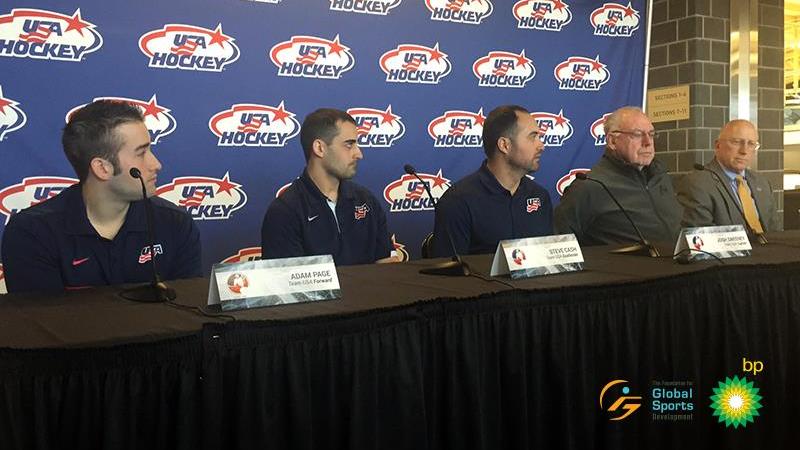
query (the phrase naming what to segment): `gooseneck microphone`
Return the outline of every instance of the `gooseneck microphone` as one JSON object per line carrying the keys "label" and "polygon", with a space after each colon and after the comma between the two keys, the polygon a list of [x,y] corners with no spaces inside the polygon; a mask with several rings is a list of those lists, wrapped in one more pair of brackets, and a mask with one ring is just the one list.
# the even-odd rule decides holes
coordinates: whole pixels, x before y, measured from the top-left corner
{"label": "gooseneck microphone", "polygon": [[[766,237],[763,233],[759,233],[754,230],[747,221],[739,203],[732,193],[728,186],[714,170],[711,170],[700,164],[696,163],[693,166],[695,170],[709,172],[722,187],[736,208],[749,235],[755,237],[761,246],[768,244],[768,241]],[[755,207],[758,211],[758,207],[756,203]],[[759,210],[758,212],[761,217],[761,213]]]}
{"label": "gooseneck microphone", "polygon": [[167,286],[161,279],[157,270],[152,205],[147,195],[145,184],[139,169],[135,167],[130,169],[129,174],[140,181],[144,203],[148,236],[150,257],[149,259],[152,270],[152,279],[149,284],[137,286],[123,290],[120,294],[123,298],[134,301],[151,303],[171,301],[177,298],[175,290]]}
{"label": "gooseneck microphone", "polygon": [[639,239],[638,243],[634,245],[614,250],[611,253],[628,253],[648,255],[651,257],[661,257],[659,251],[651,244],[647,241],[638,227],[624,208],[606,185],[606,184],[599,180],[588,176],[584,173],[576,173],[576,178],[580,180],[586,180],[594,182],[602,186],[608,195],[627,219],[636,233]]}
{"label": "gooseneck microphone", "polygon": [[[447,262],[420,269],[420,274],[454,276],[468,276],[472,273],[469,265],[463,261],[456,248],[449,230],[445,227],[445,233],[449,241],[453,255],[452,260]],[[416,171],[414,167],[409,164],[405,164],[404,169],[406,173],[413,176],[418,179],[423,186],[435,210],[437,209],[437,203],[430,190],[429,184],[423,181]]]}

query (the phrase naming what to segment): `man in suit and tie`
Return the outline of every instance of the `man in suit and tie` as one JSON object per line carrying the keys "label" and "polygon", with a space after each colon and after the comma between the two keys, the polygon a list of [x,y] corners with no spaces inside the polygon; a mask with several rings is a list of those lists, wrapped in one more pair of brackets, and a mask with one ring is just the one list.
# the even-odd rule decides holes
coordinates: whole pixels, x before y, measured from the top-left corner
{"label": "man in suit and tie", "polygon": [[684,177],[679,184],[677,193],[678,199],[684,207],[682,225],[686,227],[721,225],[742,224],[757,234],[781,229],[769,181],[748,167],[760,146],[757,129],[754,124],[746,120],[732,120],[723,127],[715,144],[715,158],[705,166],[705,170],[692,172]]}

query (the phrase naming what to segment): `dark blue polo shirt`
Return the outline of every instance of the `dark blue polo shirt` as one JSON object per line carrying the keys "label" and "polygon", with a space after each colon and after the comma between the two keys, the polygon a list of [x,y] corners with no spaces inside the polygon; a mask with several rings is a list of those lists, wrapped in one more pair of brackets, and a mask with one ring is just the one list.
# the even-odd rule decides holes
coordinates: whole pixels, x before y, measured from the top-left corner
{"label": "dark blue polo shirt", "polygon": [[267,259],[332,254],[336,265],[368,264],[389,256],[392,249],[384,212],[380,203],[367,189],[347,180],[342,180],[339,187],[335,218],[326,199],[305,171],[298,179],[270,204],[262,223],[262,258]]}
{"label": "dark blue polo shirt", "polygon": [[446,230],[450,233],[459,254],[494,253],[500,240],[552,235],[552,204],[548,192],[542,187],[528,177],[523,177],[514,195],[504,188],[488,169],[485,160],[479,170],[457,182],[442,196],[436,210],[432,254],[441,257],[453,256]]}
{"label": "dark blue polo shirt", "polygon": [[[147,231],[144,201],[131,202],[124,224],[112,241],[101,237],[89,222],[81,192],[81,184],[75,184],[51,199],[21,211],[11,218],[3,234],[2,255],[8,292],[50,291],[91,286],[146,282],[152,279],[152,269],[146,257],[150,244]],[[164,280],[202,276],[201,249],[198,229],[185,211],[162,199],[154,197],[151,201],[153,205],[155,250],[159,273]]]}

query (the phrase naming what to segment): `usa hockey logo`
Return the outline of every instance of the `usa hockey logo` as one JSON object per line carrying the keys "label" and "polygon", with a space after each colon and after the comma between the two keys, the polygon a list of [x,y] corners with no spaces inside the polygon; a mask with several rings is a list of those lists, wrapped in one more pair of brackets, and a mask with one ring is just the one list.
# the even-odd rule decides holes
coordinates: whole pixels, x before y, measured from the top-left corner
{"label": "usa hockey logo", "polygon": [[405,174],[399,179],[394,181],[385,187],[383,194],[385,201],[390,204],[389,212],[400,212],[433,210],[434,206],[431,202],[425,190],[426,185],[430,188],[432,196],[437,200],[441,197],[448,188],[450,184],[450,180],[443,177],[441,168],[436,175],[421,173],[417,175],[423,180],[422,184],[414,175]]}
{"label": "usa hockey logo", "polygon": [[486,18],[491,15],[494,6],[490,0],[425,0],[425,5],[431,13],[430,20],[478,25]]}
{"label": "usa hockey logo", "polygon": [[350,12],[375,15],[386,15],[394,8],[400,5],[403,0],[330,0],[330,10],[345,12]]}
{"label": "usa hockey logo", "polygon": [[228,172],[222,179],[195,176],[175,178],[171,183],[160,187],[156,190],[156,195],[180,207],[185,208],[194,220],[220,220],[229,219],[234,212],[242,208],[247,203],[247,196],[241,185],[230,181]]}
{"label": "usa hockey logo", "polygon": [[610,73],[606,66],[599,61],[599,56],[593,59],[577,56],[572,56],[555,67],[554,71],[554,75],[558,83],[558,89],[563,90],[586,91],[598,91],[610,78]]}
{"label": "usa hockey logo", "polygon": [[236,254],[228,257],[221,261],[221,263],[226,264],[234,263],[255,261],[261,259],[261,247],[249,247],[238,250]]}
{"label": "usa hockey logo", "polygon": [[0,213],[6,216],[5,223],[7,223],[11,216],[22,210],[47,200],[55,196],[65,189],[79,181],[79,180],[72,178],[49,176],[42,176],[40,177],[28,177],[23,179],[21,183],[9,186],[0,191]]}
{"label": "usa hockey logo", "polygon": [[144,264],[150,261],[154,255],[165,254],[161,243],[153,245],[153,251],[151,252],[149,245],[143,247],[138,258],[138,264]]}
{"label": "usa hockey logo", "polygon": [[386,82],[432,84],[437,84],[450,73],[452,65],[447,55],[439,50],[439,46],[437,42],[433,48],[414,44],[401,44],[396,48],[384,53],[381,57],[379,63],[381,68],[386,75]]}
{"label": "usa hockey logo", "polygon": [[0,15],[0,56],[38,59],[79,62],[87,55],[98,50],[103,45],[103,39],[93,23],[83,20],[79,8],[70,16],[47,10],[33,9],[13,9],[10,14]]}
{"label": "usa hockey logo", "polygon": [[571,170],[559,179],[556,184],[556,189],[559,195],[562,196],[566,190],[575,180],[577,174],[581,173],[588,174],[591,170],[587,168],[576,168]]}
{"label": "usa hockey logo", "polygon": [[355,60],[350,48],[340,43],[339,35],[336,35],[333,41],[323,38],[312,36],[293,36],[290,40],[279,43],[273,46],[270,52],[270,60],[278,67],[278,76],[328,79],[338,79],[346,72],[353,68]]}
{"label": "usa hockey logo", "polygon": [[562,109],[557,115],[547,112],[534,112],[530,114],[536,121],[539,128],[540,138],[547,147],[561,147],[565,141],[569,139],[573,133],[573,127],[568,118],[564,117]]}
{"label": "usa hockey logo", "polygon": [[9,98],[4,98],[2,90],[2,86],[0,86],[0,143],[4,139],[6,135],[23,127],[27,121],[27,117],[23,110],[18,107],[19,103]]}
{"label": "usa hockey logo", "polygon": [[590,132],[594,140],[594,146],[606,146],[606,136],[604,128],[605,121],[612,113],[605,113],[602,117],[598,119],[593,122],[590,128]]}
{"label": "usa hockey logo", "polygon": [[236,61],[241,53],[234,38],[223,33],[221,23],[213,30],[188,24],[166,24],[163,28],[150,31],[141,36],[139,40],[139,48],[149,59],[149,67],[156,68],[197,71],[220,72],[228,65]]}
{"label": "usa hockey logo", "polygon": [[517,21],[517,27],[521,29],[529,29],[558,32],[566,25],[570,23],[572,19],[572,14],[569,5],[562,1],[558,0],[523,0],[515,3],[513,10],[513,14]]}
{"label": "usa hockey logo", "polygon": [[606,3],[601,7],[594,10],[590,16],[590,22],[594,31],[594,35],[612,37],[630,37],[639,28],[640,20],[640,16],[639,12],[631,7],[630,1],[627,6],[616,3]]}
{"label": "usa hockey logo", "polygon": [[388,105],[387,110],[382,110],[362,107],[348,108],[347,113],[351,115],[356,122],[358,138],[357,136],[357,143],[360,147],[367,148],[388,148],[405,134],[405,126],[401,120],[401,117],[392,113],[391,105]]}
{"label": "usa hockey logo", "polygon": [[476,113],[465,111],[455,110],[447,111],[442,115],[432,120],[428,126],[428,131],[429,135],[434,141],[434,147],[444,148],[445,147],[482,147],[482,135],[485,118],[482,108]]}
{"label": "usa hockey logo", "polygon": [[523,49],[519,55],[512,52],[500,51],[492,51],[488,54],[476,60],[473,64],[473,73],[478,79],[478,86],[485,87],[501,87],[524,88],[526,83],[534,78],[536,73],[532,60],[525,56],[525,52]]}
{"label": "usa hockey logo", "polygon": [[[147,101],[122,97],[96,97],[92,101],[106,100],[122,102],[130,104],[137,107],[142,113],[144,118],[144,123],[150,135],[151,144],[155,145],[162,138],[170,134],[176,129],[177,123],[174,117],[170,114],[171,110],[158,104],[156,95],[155,94]],[[85,104],[73,108],[66,114],[65,121],[68,123],[73,114],[87,105]]]}
{"label": "usa hockey logo", "polygon": [[300,130],[300,124],[295,117],[295,114],[285,110],[283,101],[277,107],[257,104],[234,104],[228,109],[215,114],[209,121],[209,130],[218,137],[218,146],[227,147],[283,147],[288,140],[296,136]]}

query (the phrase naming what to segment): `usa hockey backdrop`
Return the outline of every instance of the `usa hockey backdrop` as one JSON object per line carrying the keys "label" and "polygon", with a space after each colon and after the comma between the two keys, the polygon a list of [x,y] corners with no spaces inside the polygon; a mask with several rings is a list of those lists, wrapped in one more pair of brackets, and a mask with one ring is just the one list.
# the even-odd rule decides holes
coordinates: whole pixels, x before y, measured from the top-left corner
{"label": "usa hockey backdrop", "polygon": [[622,105],[641,105],[647,33],[645,0],[617,3],[579,0],[187,0],[127,2],[7,1],[0,8],[0,168],[0,231],[13,213],[53,196],[76,180],[60,146],[60,132],[71,112],[94,99],[109,98],[131,102],[142,108],[155,152],[165,166],[159,176],[158,195],[188,210],[197,222],[203,237],[204,264],[259,256],[261,218],[270,203],[304,168],[298,130],[305,115],[321,106],[348,110],[356,120],[364,156],[355,179],[381,198],[400,252],[417,257],[422,239],[432,229],[433,209],[417,181],[403,172],[405,162],[414,165],[439,198],[452,182],[475,170],[484,158],[481,136],[483,119],[494,106],[511,103],[523,105],[533,113],[545,135],[546,151],[535,179],[549,189],[555,201],[577,171],[590,167],[603,152],[603,115]]}

